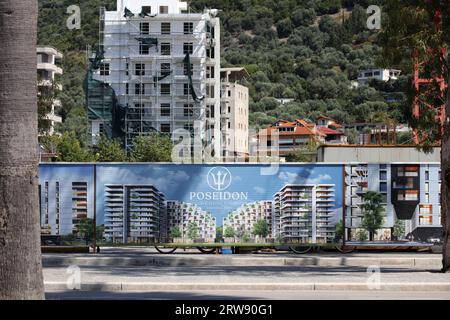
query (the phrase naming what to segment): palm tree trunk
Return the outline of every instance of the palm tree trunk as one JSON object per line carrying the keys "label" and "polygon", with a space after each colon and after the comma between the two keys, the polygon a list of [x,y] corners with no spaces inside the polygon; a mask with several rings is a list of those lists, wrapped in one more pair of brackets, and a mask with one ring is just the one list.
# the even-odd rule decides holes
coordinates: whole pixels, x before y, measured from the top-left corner
{"label": "palm tree trunk", "polygon": [[38,206],[38,190],[37,171],[38,159],[37,150],[38,146],[37,133],[37,93],[36,84],[37,80],[36,63],[37,0],[1,0],[0,5],[0,178],[0,299],[40,299],[44,298],[40,245],[40,230]]}
{"label": "palm tree trunk", "polygon": [[[450,272],[450,197],[450,124],[447,119],[450,117],[450,90],[449,88],[447,99],[445,114],[444,136],[443,136],[441,152],[441,221],[443,228],[444,234],[443,257],[443,271]],[[449,83],[450,85],[450,78]]]}

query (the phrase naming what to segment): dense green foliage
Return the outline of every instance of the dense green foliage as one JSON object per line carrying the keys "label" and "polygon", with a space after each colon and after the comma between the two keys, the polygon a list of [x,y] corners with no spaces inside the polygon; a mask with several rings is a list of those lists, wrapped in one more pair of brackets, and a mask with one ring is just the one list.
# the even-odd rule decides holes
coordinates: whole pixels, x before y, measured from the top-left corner
{"label": "dense green foliage", "polygon": [[252,233],[253,235],[258,236],[264,238],[268,236],[269,232],[269,228],[268,224],[265,219],[258,219],[253,226]]}
{"label": "dense green foliage", "polygon": [[133,162],[168,162],[171,160],[172,145],[171,139],[165,136],[160,136],[155,133],[148,136],[138,136],[133,141],[133,149],[128,156],[118,141],[109,139],[103,135],[95,147],[82,147],[74,131],[67,131],[60,135],[47,136],[41,137],[41,144],[45,146],[48,150],[52,150],[58,155],[55,161],[68,162],[88,162],[92,161],[103,162],[122,162],[126,161]]}
{"label": "dense green foliage", "polygon": [[[206,7],[219,9],[222,26],[222,66],[246,66],[251,76],[242,82],[250,89],[250,125],[257,128],[272,123],[277,119],[312,118],[321,115],[328,115],[343,123],[364,122],[374,113],[385,112],[398,122],[405,122],[403,110],[407,108],[402,95],[398,94],[399,102],[389,102],[388,96],[403,91],[408,82],[406,77],[396,84],[383,88],[373,84],[355,89],[351,89],[351,81],[356,79],[358,70],[377,66],[375,59],[381,51],[376,43],[376,32],[366,29],[367,12],[365,8],[369,5],[382,3],[384,1],[342,0],[316,0],[312,1],[284,0],[195,0],[191,2],[192,11],[200,12]],[[64,90],[61,100],[63,105],[62,115],[66,121],[60,131],[74,131],[84,147],[87,143],[85,120],[85,104],[82,84],[86,68],[85,50],[87,45],[95,45],[98,41],[98,7],[105,6],[110,10],[115,9],[115,0],[96,0],[84,1],[81,5],[81,30],[70,30],[66,28],[66,8],[73,3],[67,0],[40,0],[39,43],[54,46],[64,52],[63,75],[61,80]],[[277,98],[294,98],[293,102],[283,105],[277,103]]]}

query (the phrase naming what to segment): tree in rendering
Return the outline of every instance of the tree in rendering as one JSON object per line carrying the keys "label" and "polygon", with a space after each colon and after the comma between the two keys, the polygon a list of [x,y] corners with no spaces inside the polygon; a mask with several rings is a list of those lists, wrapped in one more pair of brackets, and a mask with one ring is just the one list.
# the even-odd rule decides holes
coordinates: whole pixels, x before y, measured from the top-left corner
{"label": "tree in rendering", "polygon": [[[436,75],[444,75],[446,80],[450,81],[448,57],[444,50],[450,48],[450,5],[446,0],[423,1],[391,0],[386,2],[383,8],[384,21],[382,23],[382,32],[379,37],[379,41],[383,48],[382,61],[386,66],[398,67],[406,71],[411,71],[413,66],[413,55],[420,61],[427,61],[427,67],[425,72],[431,79]],[[443,228],[444,243],[443,248],[443,272],[450,272],[450,139],[450,127],[448,121],[445,122],[443,132],[436,118],[438,107],[445,103],[445,113],[448,120],[450,113],[450,96],[447,91],[447,97],[442,98],[437,83],[433,83],[425,94],[427,98],[427,102],[431,107],[426,110],[419,119],[410,118],[410,122],[413,128],[416,129],[421,141],[420,147],[425,151],[429,151],[434,143],[441,141],[441,170],[442,174],[441,193],[441,221]],[[411,90],[410,95],[411,103],[416,93]]]}
{"label": "tree in rendering", "polygon": [[341,219],[340,221],[336,223],[335,228],[335,237],[338,241],[339,240],[343,239],[344,233],[343,221]]}
{"label": "tree in rendering", "polygon": [[375,232],[383,226],[384,214],[384,207],[382,206],[383,198],[382,194],[374,191],[367,191],[363,196],[363,202],[361,205],[363,215],[361,223],[361,227],[365,229],[369,234],[369,240],[373,242]]}
{"label": "tree in rendering", "polygon": [[179,227],[180,226],[175,226],[171,229],[170,234],[170,236],[173,238],[180,238],[182,236],[181,231]]}
{"label": "tree in rendering", "polygon": [[41,259],[38,189],[37,171],[38,167],[38,156],[37,89],[36,54],[37,1],[31,0],[16,1],[12,0],[0,1],[0,41],[1,45],[0,64],[0,229],[0,299],[43,299],[44,295]]}
{"label": "tree in rendering", "polygon": [[196,222],[189,222],[187,228],[187,235],[190,240],[195,240],[199,238],[199,228]]}
{"label": "tree in rendering", "polygon": [[406,221],[397,219],[395,222],[393,229],[393,233],[392,233],[396,240],[400,240],[401,238],[405,236],[405,222]]}
{"label": "tree in rendering", "polygon": [[253,226],[253,228],[252,232],[255,236],[263,238],[265,238],[268,236],[269,232],[269,227],[267,223],[264,219],[258,219]]}
{"label": "tree in rendering", "polygon": [[226,226],[224,232],[224,237],[228,238],[232,238],[235,237],[235,233],[234,229],[230,226]]}

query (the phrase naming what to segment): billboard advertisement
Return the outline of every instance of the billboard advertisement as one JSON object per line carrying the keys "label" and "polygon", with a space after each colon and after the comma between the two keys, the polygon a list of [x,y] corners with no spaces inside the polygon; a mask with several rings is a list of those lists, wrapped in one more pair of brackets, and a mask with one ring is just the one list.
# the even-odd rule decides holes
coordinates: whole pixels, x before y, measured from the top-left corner
{"label": "billboard advertisement", "polygon": [[306,243],[332,243],[335,238],[335,225],[342,217],[343,195],[343,166],[339,164],[283,164],[272,168],[263,164],[211,164],[193,165],[124,163],[120,164],[75,164],[40,164],[41,222],[43,230],[51,234],[67,235],[74,232],[81,221],[94,218],[94,205],[97,225],[103,230],[102,239],[107,242],[129,243],[182,242],[186,243],[245,242],[266,243],[283,242]]}
{"label": "billboard advertisement", "polygon": [[249,164],[192,164],[116,163],[81,164],[71,163],[42,163],[39,169],[41,229],[43,234],[64,236],[93,234],[86,225],[96,222],[98,240],[107,243],[129,244],[148,243],[236,243],[286,243],[329,244],[345,239],[347,243],[400,242],[437,242],[442,235],[440,212],[440,167],[438,163],[373,163]]}

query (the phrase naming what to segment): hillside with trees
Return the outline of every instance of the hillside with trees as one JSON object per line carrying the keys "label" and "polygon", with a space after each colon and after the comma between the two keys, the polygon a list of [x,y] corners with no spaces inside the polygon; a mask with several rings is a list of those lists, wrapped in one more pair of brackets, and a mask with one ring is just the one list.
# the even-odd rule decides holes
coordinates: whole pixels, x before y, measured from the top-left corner
{"label": "hillside with trees", "polygon": [[[377,62],[382,49],[377,45],[377,32],[366,28],[367,16],[366,9],[369,5],[382,3],[384,1],[346,0],[318,0],[310,1],[288,0],[195,0],[190,3],[192,12],[200,12],[206,7],[219,9],[222,26],[221,44],[222,48],[222,66],[245,66],[251,76],[242,82],[250,89],[250,126],[258,129],[279,119],[314,118],[320,115],[327,115],[342,123],[369,122],[383,114],[399,123],[406,123],[408,105],[405,94],[409,79],[407,73],[394,83],[378,83],[372,80],[367,87],[352,88],[352,82],[357,78],[358,70],[380,66]],[[66,8],[73,3],[66,0],[39,0],[39,44],[51,45],[64,52],[62,84],[64,89],[60,97],[63,106],[61,112],[65,122],[59,129],[63,132],[74,132],[83,146],[87,145],[87,124],[83,86],[86,69],[86,46],[98,43],[98,8],[105,5],[108,10],[115,10],[115,0],[90,0],[81,5],[81,30],[69,30],[66,26]],[[282,98],[295,99],[291,102],[283,105],[276,100]]]}

